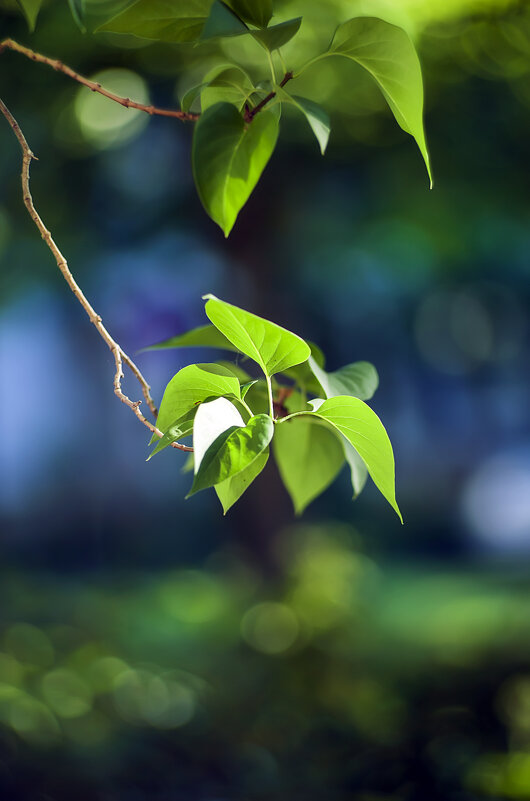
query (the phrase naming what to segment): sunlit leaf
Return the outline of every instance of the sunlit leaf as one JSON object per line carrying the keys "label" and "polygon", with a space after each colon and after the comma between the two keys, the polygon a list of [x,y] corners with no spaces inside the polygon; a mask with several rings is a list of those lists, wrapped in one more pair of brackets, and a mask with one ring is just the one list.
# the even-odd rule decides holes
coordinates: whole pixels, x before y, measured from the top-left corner
{"label": "sunlit leaf", "polygon": [[276,426],[273,442],[273,450],[282,479],[291,497],[296,514],[301,514],[310,502],[324,491],[335,479],[344,463],[345,455],[342,446],[335,434],[308,416],[296,418]]}
{"label": "sunlit leaf", "polygon": [[173,423],[159,440],[147,460],[148,461],[156,454],[163,450],[172,444],[187,436],[191,435],[193,430],[194,418],[197,410],[195,406]]}
{"label": "sunlit leaf", "polygon": [[142,352],[163,349],[168,349],[194,347],[205,347],[217,348],[237,352],[237,348],[213,325],[204,325],[188,331],[182,334],[170,338],[143,349]]}
{"label": "sunlit leaf", "polygon": [[371,74],[379,86],[400,126],[415,139],[424,159],[432,186],[432,178],[429,155],[425,138],[423,119],[423,83],[420,63],[414,45],[406,32],[401,28],[380,19],[369,17],[361,17],[347,21],[338,27],[331,44],[329,54],[346,57],[358,63]]}
{"label": "sunlit leaf", "polygon": [[[163,434],[172,424],[195,406],[210,398],[232,395],[239,397],[239,380],[229,369],[216,364],[198,364],[185,367],[176,374],[167,385],[162,399],[156,425]],[[155,434],[150,442],[155,442],[158,438]]]}
{"label": "sunlit leaf", "polygon": [[37,18],[42,4],[42,0],[16,0],[26,19],[30,32],[33,32],[35,28]]}
{"label": "sunlit leaf", "polygon": [[272,438],[274,430],[274,423],[268,415],[264,414],[252,417],[244,427],[233,426],[220,435],[207,450],[203,457],[199,467],[196,471],[194,482],[188,497],[201,490],[218,484],[246,469],[267,447]]}
{"label": "sunlit leaf", "polygon": [[231,103],[241,109],[246,99],[252,94],[253,84],[247,73],[239,66],[229,65],[219,65],[204,76],[206,85],[201,94],[201,107],[203,112],[217,103],[224,102]]}
{"label": "sunlit leaf", "polygon": [[310,357],[308,363],[311,370],[321,386],[327,398],[343,395],[350,395],[365,400],[371,399],[377,388],[379,383],[378,373],[371,363],[361,361],[350,364],[332,373],[328,373],[320,367],[314,358]]}
{"label": "sunlit leaf", "polygon": [[228,0],[228,4],[242,20],[258,27],[266,27],[271,19],[273,11],[272,0]]}
{"label": "sunlit leaf", "polygon": [[252,36],[269,51],[272,51],[282,47],[294,37],[298,31],[302,21],[302,16],[270,27],[252,31]]}
{"label": "sunlit leaf", "polygon": [[[322,391],[321,387],[309,365],[309,359],[301,364],[283,371],[283,374],[295,380],[304,391],[319,395]],[[325,363],[325,358],[321,349],[315,344],[308,341],[307,343],[311,350],[311,356],[319,366],[323,368]]]}
{"label": "sunlit leaf", "polygon": [[241,209],[253,190],[274,150],[278,135],[278,118],[267,110],[259,113],[249,125],[231,103],[217,103],[203,113],[195,127],[192,152],[193,172],[199,196],[208,214],[222,229],[226,237],[229,234]]}
{"label": "sunlit leaf", "polygon": [[243,494],[254,480],[262,471],[267,463],[269,455],[269,449],[267,448],[253,461],[246,468],[235,475],[216,485],[214,488],[223,508],[223,512],[225,515],[228,511]]}
{"label": "sunlit leaf", "polygon": [[193,42],[199,38],[209,13],[212,0],[139,0],[99,27],[97,32],[109,32],[133,35],[144,38],[176,43]]}
{"label": "sunlit leaf", "polygon": [[248,33],[248,28],[230,8],[219,0],[214,0],[211,7],[210,12],[201,33],[200,41],[212,40],[217,38],[237,36]]}
{"label": "sunlit leaf", "polygon": [[346,460],[350,468],[352,488],[353,490],[353,499],[357,498],[365,486],[368,475],[368,471],[365,464],[355,449],[345,437],[341,436],[342,443]]}
{"label": "sunlit leaf", "polygon": [[294,95],[289,94],[285,89],[278,87],[276,91],[278,98],[284,102],[288,102],[300,111],[306,118],[318,142],[322,154],[324,154],[328,144],[331,128],[329,116],[323,108],[309,99]]}
{"label": "sunlit leaf", "polygon": [[195,474],[199,470],[204,456],[214,441],[227,430],[236,427],[244,427],[245,423],[239,412],[233,404],[223,396],[212,401],[203,403],[199,407],[196,412],[193,430],[194,468]]}
{"label": "sunlit leaf", "polygon": [[[362,458],[375,484],[402,520],[395,496],[395,468],[393,450],[385,428],[374,411],[358,398],[342,396],[325,400],[313,414],[328,422],[348,440]],[[289,425],[287,421],[280,425]]]}
{"label": "sunlit leaf", "polygon": [[310,353],[310,348],[302,339],[293,333],[265,319],[218,299],[212,295],[206,295],[205,311],[212,323],[242,352],[258,363],[265,375],[271,375],[308,360]]}

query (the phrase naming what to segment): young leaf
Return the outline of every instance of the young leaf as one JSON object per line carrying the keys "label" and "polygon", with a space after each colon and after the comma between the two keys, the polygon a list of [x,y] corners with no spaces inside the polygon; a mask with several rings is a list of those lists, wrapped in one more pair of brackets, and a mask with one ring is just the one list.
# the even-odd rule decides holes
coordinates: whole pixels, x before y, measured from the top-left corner
{"label": "young leaf", "polygon": [[204,80],[207,84],[201,94],[201,106],[203,113],[210,107],[220,102],[232,103],[240,109],[253,90],[253,84],[248,74],[238,66],[229,65],[220,65],[213,69],[205,76]]}
{"label": "young leaf", "polygon": [[200,37],[199,42],[225,37],[230,37],[248,33],[248,28],[230,8],[219,0],[214,0]]}
{"label": "young leaf", "polygon": [[37,18],[42,4],[42,0],[16,0],[26,19],[30,32],[33,32],[35,28]]}
{"label": "young leaf", "polygon": [[237,350],[229,340],[213,325],[204,325],[142,349],[140,352],[164,349],[195,347],[205,347],[217,348],[237,352]]}
{"label": "young leaf", "polygon": [[272,16],[273,11],[272,0],[228,0],[228,4],[239,17],[246,22],[261,28],[265,28],[268,24]]}
{"label": "young leaf", "polygon": [[291,104],[301,112],[306,118],[319,144],[322,155],[324,155],[329,139],[331,126],[329,116],[323,108],[309,99],[289,94],[284,88],[277,87],[276,92],[279,99],[283,101]]}
{"label": "young leaf", "polygon": [[296,418],[276,426],[273,442],[273,449],[281,477],[291,497],[297,515],[301,514],[307,506],[333,482],[344,463],[345,456],[342,446],[335,434],[308,416]]}
{"label": "young leaf", "polygon": [[222,229],[227,238],[241,209],[251,194],[274,150],[278,136],[279,125],[277,117],[269,111],[260,112],[251,123],[247,124],[236,108],[229,103],[219,103],[206,110],[199,119],[194,132],[192,154],[194,180],[201,200],[208,214]]}
{"label": "young leaf", "polygon": [[256,361],[267,376],[284,370],[307,360],[310,355],[310,348],[302,339],[293,333],[265,319],[218,299],[212,295],[203,296],[207,301],[205,308],[206,314],[211,321],[233,344],[240,351]]}
{"label": "young leaf", "polygon": [[155,455],[173,443],[191,434],[193,430],[194,418],[197,410],[195,407],[189,411],[173,423],[159,440],[147,460],[148,461]]}
{"label": "young leaf", "polygon": [[[176,374],[167,385],[162,400],[157,420],[157,427],[164,433],[177,420],[195,406],[209,398],[231,395],[239,397],[240,387],[239,380],[230,370],[215,364],[196,364],[185,367]],[[154,435],[151,442],[157,441],[158,437]]]}
{"label": "young leaf", "polygon": [[267,50],[272,51],[282,47],[294,37],[298,31],[302,21],[302,16],[270,27],[251,31],[253,37]]}
{"label": "young leaf", "polygon": [[367,362],[356,362],[346,366],[332,373],[328,373],[320,367],[314,358],[310,357],[308,363],[311,370],[321,386],[327,398],[343,395],[350,395],[367,401],[374,395],[379,383],[378,373],[373,365]]}
{"label": "young leaf", "polygon": [[206,88],[208,84],[203,82],[203,83],[197,85],[192,87],[186,91],[182,98],[181,103],[181,110],[187,113],[190,111],[196,99],[200,96],[202,91]]}
{"label": "young leaf", "polygon": [[223,513],[226,514],[227,512],[243,494],[254,480],[263,470],[268,460],[269,452],[268,447],[249,465],[246,468],[235,475],[216,485],[214,488],[223,508]]}
{"label": "young leaf", "polygon": [[233,426],[220,435],[207,450],[203,457],[194,479],[193,485],[187,497],[192,495],[201,490],[220,483],[244,470],[266,449],[274,434],[274,424],[271,418],[265,414],[260,414],[250,419],[246,426],[240,427]]}
{"label": "young leaf", "polygon": [[193,430],[194,473],[198,472],[204,456],[214,441],[227,430],[236,427],[244,427],[245,423],[239,412],[231,402],[223,397],[211,401],[202,403],[197,410]]}
{"label": "young leaf", "polygon": [[133,35],[144,38],[176,43],[193,42],[199,38],[209,13],[212,0],[139,0],[99,27],[96,32],[109,32]]}
{"label": "young leaf", "polygon": [[331,44],[329,54],[344,56],[358,63],[371,74],[379,86],[401,128],[414,137],[424,159],[432,186],[432,178],[429,155],[425,138],[423,119],[423,84],[420,63],[414,46],[408,35],[403,29],[377,18],[361,17],[347,21],[338,27]]}
{"label": "young leaf", "polygon": [[[343,435],[359,454],[364,462],[372,479],[380,491],[396,512],[403,523],[402,518],[395,496],[395,468],[393,450],[385,428],[374,411],[358,398],[345,396],[328,399],[321,404],[317,411],[311,413],[330,423],[339,433]],[[287,421],[281,425],[288,425]]]}
{"label": "young leaf", "polygon": [[251,380],[246,383],[242,385],[240,389],[241,393],[241,399],[245,399],[245,397],[248,392],[252,387],[253,386],[259,382],[256,380]]}

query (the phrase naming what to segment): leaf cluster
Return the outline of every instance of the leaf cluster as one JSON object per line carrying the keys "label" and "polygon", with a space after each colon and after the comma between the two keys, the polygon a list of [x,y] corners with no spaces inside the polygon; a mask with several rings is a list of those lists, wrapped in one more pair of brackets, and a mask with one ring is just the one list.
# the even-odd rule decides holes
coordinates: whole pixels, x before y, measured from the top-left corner
{"label": "leaf cluster", "polygon": [[[324,356],[319,348],[280,326],[208,294],[205,309],[210,323],[152,346],[146,350],[198,347],[217,348],[237,355],[238,361],[192,364],[180,370],[167,384],[159,410],[157,427],[163,436],[153,435],[151,457],[178,440],[190,436],[193,442],[193,482],[188,497],[204,489],[214,487],[225,513],[236,502],[266,466],[271,447],[281,476],[298,515],[331,484],[345,464],[349,465],[354,499],[361,492],[369,475],[401,519],[395,496],[395,472],[393,450],[385,428],[376,414],[365,402],[372,397],[378,385],[378,375],[372,364],[358,361],[333,372],[326,371]],[[253,371],[253,364],[260,368],[257,376]]]}
{"label": "leaf cluster", "polygon": [[[302,97],[291,91],[291,83],[305,71],[325,59],[345,58],[366,70],[380,89],[400,127],[414,138],[423,157],[432,183],[431,170],[423,123],[423,85],[420,63],[414,46],[407,33],[401,28],[375,17],[356,17],[339,25],[327,49],[302,64],[286,63],[281,49],[289,43],[289,58],[296,60],[296,38],[303,24],[303,17],[276,20],[272,0],[136,0],[117,15],[103,22],[96,31],[107,35],[128,35],[154,41],[186,46],[193,45],[193,65],[204,63],[202,79],[185,93],[181,101],[181,111],[199,114],[193,137],[192,154],[193,174],[198,194],[207,213],[228,237],[239,214],[258,182],[276,147],[283,110],[287,107],[304,116],[316,138],[321,152],[325,153],[332,128],[328,112],[310,98]],[[211,44],[242,37],[256,44],[256,75],[251,76],[240,64],[227,62],[217,53],[218,63],[213,64]],[[42,0],[18,0],[33,29]],[[83,26],[85,0],[69,0],[71,11],[79,25]]]}

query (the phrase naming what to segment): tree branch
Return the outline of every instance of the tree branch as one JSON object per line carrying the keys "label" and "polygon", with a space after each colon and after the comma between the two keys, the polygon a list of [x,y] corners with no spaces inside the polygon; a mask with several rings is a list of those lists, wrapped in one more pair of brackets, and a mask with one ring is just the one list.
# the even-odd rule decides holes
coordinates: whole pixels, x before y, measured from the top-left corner
{"label": "tree branch", "polygon": [[[8,122],[20,145],[22,152],[22,165],[21,178],[24,203],[43,240],[51,252],[66,282],[113,355],[115,363],[114,390],[117,397],[132,410],[138,419],[152,432],[162,437],[163,433],[144,416],[140,410],[141,401],[133,401],[122,391],[121,382],[124,376],[123,363],[128,366],[140,383],[144,397],[155,419],[158,411],[150,394],[150,387],[137,366],[111,336],[103,324],[102,319],[96,312],[83,293],[73,276],[65,259],[35,208],[30,189],[30,169],[31,161],[36,158],[29,146],[19,125],[5,104],[0,98],[0,111]],[[172,443],[172,447],[188,452],[194,449],[179,443]]]}
{"label": "tree branch", "polygon": [[[246,122],[250,123],[253,119],[277,94],[275,91],[271,91],[266,97],[262,99],[258,105],[251,109],[247,107],[245,107],[244,117]],[[293,73],[289,70],[284,76],[279,86],[283,88],[293,77]]]}
{"label": "tree branch", "polygon": [[144,112],[148,114],[194,121],[198,119],[198,114],[176,110],[161,109],[154,106],[138,103],[130,99],[119,96],[107,90],[99,83],[89,80],[58,60],[44,56],[8,38],[0,42],[0,55],[4,49],[8,49],[21,54],[33,61],[47,65],[71,78],[75,81],[127,108],[133,108]]}

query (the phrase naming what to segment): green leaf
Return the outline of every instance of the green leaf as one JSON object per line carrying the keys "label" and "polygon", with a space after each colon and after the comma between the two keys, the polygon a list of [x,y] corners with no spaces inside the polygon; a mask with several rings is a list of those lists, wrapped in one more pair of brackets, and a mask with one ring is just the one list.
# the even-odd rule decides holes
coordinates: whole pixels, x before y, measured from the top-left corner
{"label": "green leaf", "polygon": [[236,427],[244,427],[245,423],[241,415],[234,405],[226,397],[219,397],[214,400],[203,403],[199,406],[195,417],[193,433],[193,445],[195,472],[199,470],[204,456],[212,444],[221,434]]}
{"label": "green leaf", "polygon": [[251,380],[241,386],[241,399],[245,399],[246,395],[251,388],[256,384],[259,382],[256,380]]}
{"label": "green leaf", "polygon": [[86,32],[86,28],[84,24],[85,11],[85,7],[86,3],[85,0],[68,0],[70,9],[72,15],[74,20],[79,28],[82,32]]}
{"label": "green leaf", "polygon": [[270,112],[263,111],[248,125],[236,108],[228,103],[219,103],[204,111],[195,127],[192,152],[194,180],[201,200],[209,216],[220,226],[227,238],[232,228],[239,212],[250,196],[274,150],[278,136],[279,126],[277,117]]}
{"label": "green leaf", "polygon": [[42,4],[42,0],[16,0],[26,19],[30,32],[33,32],[35,28],[37,18]]}
{"label": "green leaf", "polygon": [[281,477],[290,495],[297,515],[301,514],[307,506],[333,482],[344,463],[345,455],[337,436],[315,420],[305,416],[292,419],[276,426],[273,444],[273,449]]}
{"label": "green leaf", "polygon": [[226,37],[238,36],[249,32],[247,27],[231,9],[219,0],[214,0],[200,37],[199,41],[203,42],[209,40]]}
{"label": "green leaf", "polygon": [[[395,468],[393,450],[385,428],[374,411],[358,398],[342,396],[328,399],[316,411],[311,413],[330,423],[338,432],[344,436],[360,455],[377,487],[396,512],[403,523],[402,517],[395,496]],[[280,425],[288,425],[287,421]]]}
{"label": "green leaf", "polygon": [[258,475],[262,472],[268,460],[269,452],[268,447],[249,465],[246,468],[235,475],[216,485],[214,488],[222,505],[224,515],[229,510],[248,488]]}
{"label": "green leaf", "polygon": [[[322,389],[311,369],[307,359],[304,363],[285,370],[283,374],[293,379],[298,383],[302,390],[318,395],[321,393]],[[325,359],[323,352],[315,343],[307,342],[311,350],[311,355],[319,367],[324,367]]]}
{"label": "green leaf", "polygon": [[[167,385],[162,399],[156,425],[164,434],[171,425],[195,406],[209,398],[227,395],[234,395],[239,398],[240,387],[239,380],[230,370],[215,364],[198,364],[185,367],[176,374]],[[157,441],[158,437],[154,435],[150,443]]]}
{"label": "green leaf", "polygon": [[319,144],[322,155],[324,155],[329,139],[331,127],[329,116],[323,108],[309,99],[289,94],[284,88],[277,87],[276,92],[278,98],[284,102],[288,102],[300,111],[306,118]]}
{"label": "green leaf", "polygon": [[311,370],[321,386],[327,398],[343,395],[350,395],[367,401],[374,395],[379,383],[378,373],[372,364],[362,361],[353,363],[331,373],[326,373],[311,356],[308,361]]}
{"label": "green leaf", "polygon": [[[346,460],[350,468],[352,488],[353,488],[353,501],[358,497],[365,485],[367,479],[368,473],[367,469],[362,459],[345,436],[341,434],[331,425],[330,428],[341,443]],[[319,398],[307,401],[312,408],[316,412],[326,400]]]}
{"label": "green leaf", "polygon": [[240,110],[254,89],[253,84],[248,74],[239,67],[229,64],[218,66],[209,72],[204,79],[207,85],[203,90],[201,96],[201,107],[203,112],[217,103],[224,102],[232,103]]}
{"label": "green leaf", "polygon": [[220,483],[246,469],[267,447],[272,438],[274,431],[274,424],[271,418],[265,414],[260,414],[250,419],[246,426],[239,427],[233,426],[221,434],[208,449],[202,459],[199,466],[195,465],[196,472],[194,482],[188,497],[199,491]]}
{"label": "green leaf", "polygon": [[346,460],[350,468],[353,494],[354,501],[362,491],[366,483],[368,472],[364,462],[348,440],[344,436],[340,436],[343,447]]}
{"label": "green leaf", "polygon": [[173,423],[159,440],[147,460],[148,461],[155,455],[173,443],[191,434],[193,430],[194,419],[196,412],[195,407],[189,411]]}
{"label": "green leaf", "polygon": [[310,348],[300,337],[278,325],[216,298],[212,295],[203,296],[207,301],[205,308],[206,314],[211,321],[233,344],[240,351],[258,363],[265,375],[269,376],[305,361],[309,358]]}
{"label": "green leaf", "polygon": [[215,326],[211,325],[204,325],[150,346],[142,349],[141,352],[163,349],[183,348],[192,347],[205,347],[217,348],[237,352],[237,350],[229,340],[221,334]]}
{"label": "green leaf", "polygon": [[329,54],[344,56],[358,63],[371,74],[379,86],[401,128],[414,137],[424,159],[432,186],[432,178],[429,155],[425,137],[423,121],[423,83],[420,63],[414,45],[406,32],[401,28],[377,18],[361,17],[347,21],[338,27],[331,44]]}
{"label": "green leaf", "polygon": [[256,26],[265,28],[268,24],[272,16],[273,11],[272,0],[228,0],[228,4],[239,17],[246,22]]}
{"label": "green leaf", "polygon": [[192,87],[186,91],[182,98],[181,103],[181,110],[187,113],[190,111],[196,99],[200,96],[202,91],[207,85],[207,83],[202,83]]}
{"label": "green leaf", "polygon": [[294,37],[298,31],[302,21],[302,16],[270,27],[258,30],[251,31],[253,37],[267,50],[272,51],[282,47]]}
{"label": "green leaf", "polygon": [[211,0],[140,0],[99,27],[96,32],[109,32],[133,35],[144,38],[176,43],[192,42],[197,41],[202,31],[210,10]]}

